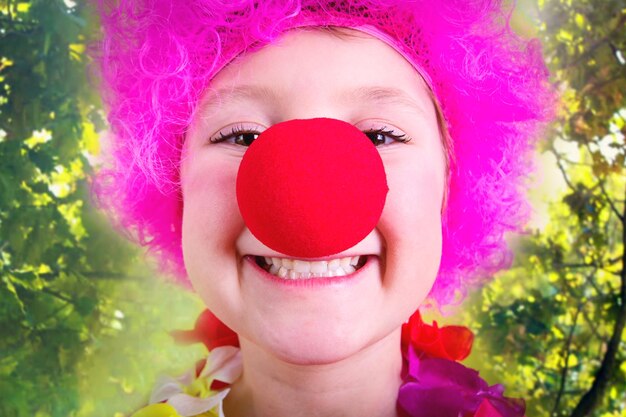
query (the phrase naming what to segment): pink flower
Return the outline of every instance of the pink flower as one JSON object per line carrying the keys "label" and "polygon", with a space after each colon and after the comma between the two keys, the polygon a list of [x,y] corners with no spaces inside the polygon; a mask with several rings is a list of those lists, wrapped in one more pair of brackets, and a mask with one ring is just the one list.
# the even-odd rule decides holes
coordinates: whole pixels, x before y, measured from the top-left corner
{"label": "pink flower", "polygon": [[418,352],[413,347],[409,347],[407,354],[408,367],[404,382],[399,391],[398,402],[401,408],[411,417],[523,417],[525,412],[524,400],[504,397],[504,387],[499,384],[490,386],[480,377],[478,372],[452,360],[441,358],[431,357],[422,352]]}

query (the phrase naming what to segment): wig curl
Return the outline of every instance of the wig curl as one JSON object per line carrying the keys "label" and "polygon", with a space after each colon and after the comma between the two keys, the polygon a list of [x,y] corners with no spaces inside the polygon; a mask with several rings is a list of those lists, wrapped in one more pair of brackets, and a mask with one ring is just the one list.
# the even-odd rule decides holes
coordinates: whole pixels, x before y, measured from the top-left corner
{"label": "wig curl", "polygon": [[551,117],[554,99],[538,41],[520,39],[509,27],[509,10],[498,0],[450,0],[435,2],[424,0],[348,0],[326,1],[298,0],[192,0],[181,2],[170,0],[98,0],[103,36],[93,53],[113,138],[112,149],[113,164],[102,170],[96,182],[96,194],[124,229],[131,230],[141,244],[149,246],[179,279],[187,281],[182,258],[181,240],[182,206],[179,179],[180,160],[184,137],[200,100],[216,73],[241,53],[253,51],[273,42],[289,29],[302,26],[373,27],[396,41],[396,46],[413,65],[424,70],[440,107],[454,148],[454,160],[450,167],[448,198],[443,225],[443,251],[439,274],[430,295],[441,307],[462,300],[468,287],[477,284],[508,264],[511,256],[504,240],[505,231],[520,230],[529,215],[523,185],[531,166],[530,153],[545,121]]}

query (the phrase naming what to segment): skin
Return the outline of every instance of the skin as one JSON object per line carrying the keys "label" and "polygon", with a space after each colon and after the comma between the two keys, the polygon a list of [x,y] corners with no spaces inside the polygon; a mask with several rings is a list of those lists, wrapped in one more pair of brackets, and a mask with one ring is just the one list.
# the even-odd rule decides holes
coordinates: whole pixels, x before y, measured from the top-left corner
{"label": "skin", "polygon": [[[190,127],[185,144],[181,175],[184,202],[183,223],[183,252],[187,271],[196,291],[219,318],[240,335],[245,375],[234,384],[224,406],[229,417],[314,415],[321,416],[396,416],[396,395],[401,382],[400,328],[403,322],[419,307],[426,297],[436,277],[441,255],[441,211],[445,182],[445,156],[433,104],[426,85],[413,67],[394,49],[367,34],[346,30],[350,36],[339,36],[318,30],[294,30],[284,35],[278,42],[236,59],[215,77]],[[254,238],[247,229],[236,205],[235,186],[237,170],[246,147],[231,140],[213,144],[210,139],[231,133],[233,124],[242,124],[245,129],[261,131],[283,120],[329,117],[346,121],[364,131],[385,127],[412,139],[404,144],[386,137],[385,144],[378,147],[385,168],[390,191],[379,224],[365,240],[341,254],[350,255],[371,255],[367,264],[348,279],[330,285],[289,287],[268,279],[245,255],[281,256]],[[400,91],[402,99],[379,94],[357,95],[371,87]]]}

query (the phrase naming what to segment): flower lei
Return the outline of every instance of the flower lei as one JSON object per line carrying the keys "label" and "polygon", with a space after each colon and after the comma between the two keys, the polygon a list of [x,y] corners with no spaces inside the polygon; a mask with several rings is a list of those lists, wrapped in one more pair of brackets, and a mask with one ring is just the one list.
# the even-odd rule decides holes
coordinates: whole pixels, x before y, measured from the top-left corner
{"label": "flower lei", "polygon": [[[405,417],[523,417],[525,412],[525,400],[503,397],[504,387],[500,384],[490,386],[480,377],[478,372],[459,363],[470,354],[474,336],[470,330],[461,326],[446,326],[439,328],[437,321],[430,325],[424,323],[418,310],[402,328],[402,352],[404,360],[403,381],[398,394],[398,404]],[[236,381],[242,373],[242,363],[237,334],[223,324],[206,309],[199,317],[193,330],[172,332],[174,337],[180,343],[203,343],[209,351],[207,359],[199,362],[195,369],[178,378],[164,377],[159,379],[151,396],[149,405],[134,413],[131,417],[225,417],[223,411],[223,400],[230,391],[229,385]]]}

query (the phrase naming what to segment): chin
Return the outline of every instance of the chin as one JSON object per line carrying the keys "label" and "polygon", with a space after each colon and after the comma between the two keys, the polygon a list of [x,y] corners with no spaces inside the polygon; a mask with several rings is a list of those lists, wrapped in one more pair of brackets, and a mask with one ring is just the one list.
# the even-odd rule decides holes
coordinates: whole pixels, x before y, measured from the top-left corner
{"label": "chin", "polygon": [[288,337],[279,338],[280,342],[276,342],[272,340],[262,340],[258,342],[267,353],[283,362],[295,365],[324,365],[339,362],[356,354],[370,344],[370,341],[360,340],[353,335],[345,335],[329,336],[327,329],[320,328],[300,336],[292,334]]}

